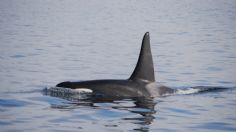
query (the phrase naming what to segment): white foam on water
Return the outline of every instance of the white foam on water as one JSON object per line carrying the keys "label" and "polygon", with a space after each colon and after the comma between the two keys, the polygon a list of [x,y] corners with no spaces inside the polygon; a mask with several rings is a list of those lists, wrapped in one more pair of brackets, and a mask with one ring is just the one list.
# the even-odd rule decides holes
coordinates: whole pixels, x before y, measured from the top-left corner
{"label": "white foam on water", "polygon": [[81,99],[86,99],[90,97],[89,94],[90,96],[93,91],[91,89],[83,88],[72,89],[68,88],[54,87],[50,87],[45,90],[47,90],[47,94],[50,95],[64,98]]}
{"label": "white foam on water", "polygon": [[175,93],[176,94],[182,94],[180,95],[185,94],[192,94],[197,93],[201,90],[200,89],[194,88],[188,88],[184,89],[177,89]]}
{"label": "white foam on water", "polygon": [[51,87],[47,88],[48,91],[55,92],[71,93],[77,94],[78,93],[91,93],[94,92],[90,89],[86,88],[82,88],[72,89],[68,88],[54,87]]}

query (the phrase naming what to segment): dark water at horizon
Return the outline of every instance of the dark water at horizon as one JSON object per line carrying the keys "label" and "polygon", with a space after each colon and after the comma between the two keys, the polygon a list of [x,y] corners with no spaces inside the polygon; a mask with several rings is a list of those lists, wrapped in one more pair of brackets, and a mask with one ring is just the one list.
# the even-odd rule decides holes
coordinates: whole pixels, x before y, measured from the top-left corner
{"label": "dark water at horizon", "polygon": [[[232,0],[225,1],[221,0],[177,1],[113,1],[106,0],[98,1],[70,1],[58,0],[54,1],[2,0],[0,4],[0,121],[1,131],[236,131],[236,88],[236,2]],[[213,90],[205,92],[197,92],[193,94],[184,93],[151,99],[129,99],[96,101],[92,100],[79,100],[68,98],[63,98],[44,95],[42,91],[47,87],[55,86],[58,82],[69,80],[73,81],[97,79],[124,79],[129,77],[133,70],[137,61],[143,34],[148,31],[150,32],[153,57],[155,68],[156,80],[165,85],[176,89],[180,89],[199,86],[222,88],[226,90]]]}

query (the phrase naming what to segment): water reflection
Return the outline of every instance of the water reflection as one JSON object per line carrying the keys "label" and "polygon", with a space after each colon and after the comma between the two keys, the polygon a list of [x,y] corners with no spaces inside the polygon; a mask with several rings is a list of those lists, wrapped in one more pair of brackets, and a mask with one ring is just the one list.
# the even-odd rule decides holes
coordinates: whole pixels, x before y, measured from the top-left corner
{"label": "water reflection", "polygon": [[141,116],[141,118],[124,118],[124,120],[137,121],[141,121],[136,124],[140,124],[140,127],[133,130],[143,131],[145,132],[148,131],[149,131],[149,126],[153,121],[155,119],[154,114],[156,113],[155,109],[155,105],[158,104],[152,100],[154,99],[148,98],[150,99],[146,98],[140,98],[135,100],[135,107],[134,105],[133,109],[129,110],[130,112],[140,114]]}
{"label": "water reflection", "polygon": [[[152,98],[124,98],[104,97],[100,96],[84,95],[82,96],[89,96],[89,98],[83,99],[80,97],[72,95],[69,93],[52,92],[44,91],[44,94],[47,95],[64,99],[69,100],[69,102],[62,104],[51,104],[51,108],[64,110],[67,109],[78,109],[82,107],[90,107],[98,111],[103,110],[101,111],[105,111],[103,116],[101,113],[104,113],[102,112],[98,114],[105,117],[107,116],[111,116],[108,118],[115,118],[111,120],[117,120],[117,117],[118,117],[119,122],[124,122],[133,124],[135,127],[131,129],[137,131],[142,131],[146,132],[149,131],[149,127],[152,123],[155,118],[155,112],[156,114],[155,105],[158,103]],[[111,125],[104,124],[105,127],[117,127],[123,124]],[[127,116],[123,116],[123,115],[119,113],[121,111],[125,111],[125,113],[128,113]],[[113,114],[106,113],[106,110],[112,111],[117,113]],[[118,112],[118,115],[119,116],[113,117],[115,114],[116,116]]]}

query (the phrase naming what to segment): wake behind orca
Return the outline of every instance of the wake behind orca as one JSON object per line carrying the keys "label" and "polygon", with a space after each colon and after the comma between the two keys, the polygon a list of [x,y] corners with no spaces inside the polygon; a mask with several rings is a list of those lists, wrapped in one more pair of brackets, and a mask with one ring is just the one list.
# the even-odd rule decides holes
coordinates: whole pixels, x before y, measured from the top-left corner
{"label": "wake behind orca", "polygon": [[153,62],[150,44],[150,37],[148,32],[146,32],[143,38],[142,43],[141,49],[138,60],[137,64],[132,74],[128,79],[124,80],[114,80],[110,79],[106,80],[94,80],[75,82],[70,82],[68,81],[57,84],[56,87],[60,87],[64,88],[75,89],[83,91],[87,91],[86,90],[95,94],[114,97],[155,97],[160,96],[164,94],[170,94],[174,92],[175,90],[167,87],[155,82],[155,78]]}

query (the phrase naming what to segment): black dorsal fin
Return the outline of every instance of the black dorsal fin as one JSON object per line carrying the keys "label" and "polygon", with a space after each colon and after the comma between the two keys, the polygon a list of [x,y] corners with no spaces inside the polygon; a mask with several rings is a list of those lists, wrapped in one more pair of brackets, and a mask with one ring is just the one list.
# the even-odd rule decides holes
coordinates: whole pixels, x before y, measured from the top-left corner
{"label": "black dorsal fin", "polygon": [[145,80],[149,81],[154,82],[155,80],[154,70],[152,57],[150,43],[150,39],[149,32],[146,32],[143,38],[141,49],[139,56],[139,58],[136,66],[134,71],[129,79],[130,80]]}

